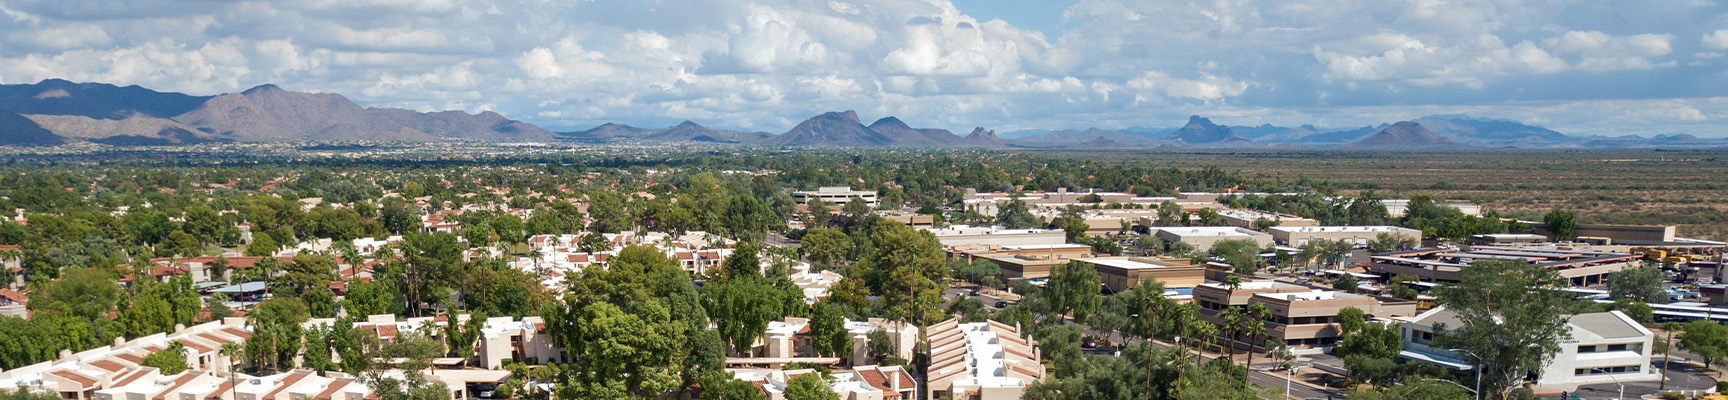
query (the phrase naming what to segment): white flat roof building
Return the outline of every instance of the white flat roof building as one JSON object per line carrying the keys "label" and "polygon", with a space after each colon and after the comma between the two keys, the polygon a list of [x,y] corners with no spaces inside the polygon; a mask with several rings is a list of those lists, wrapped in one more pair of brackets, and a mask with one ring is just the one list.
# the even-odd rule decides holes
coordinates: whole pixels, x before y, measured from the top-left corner
{"label": "white flat roof building", "polygon": [[[1537,386],[1557,386],[1651,380],[1660,379],[1659,371],[1651,366],[1653,333],[1634,320],[1619,311],[1577,314],[1568,318],[1567,322],[1571,338],[1561,342],[1560,350],[1538,373]],[[1444,325],[1450,328],[1464,326],[1455,313],[1441,306],[1421,314],[1402,324],[1401,331],[1404,350],[1399,357],[1436,364],[1458,370],[1471,370],[1470,356],[1449,351],[1433,346],[1435,326]]]}
{"label": "white flat roof building", "polygon": [[869,205],[874,206],[878,204],[877,193],[873,191],[854,190],[849,187],[839,186],[837,187],[821,187],[814,191],[793,191],[792,196],[794,201],[798,203],[808,203],[815,199],[820,199],[829,204],[845,204],[850,202],[851,197],[855,196],[859,197]]}

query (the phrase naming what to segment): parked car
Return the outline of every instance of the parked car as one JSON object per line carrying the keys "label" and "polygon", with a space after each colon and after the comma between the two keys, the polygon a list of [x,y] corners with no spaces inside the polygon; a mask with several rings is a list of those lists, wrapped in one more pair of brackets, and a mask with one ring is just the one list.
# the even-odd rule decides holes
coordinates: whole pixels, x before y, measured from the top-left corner
{"label": "parked car", "polygon": [[1097,343],[1095,339],[1090,337],[1086,337],[1088,338],[1084,338],[1081,344],[1083,348],[1091,349],[1098,347]]}
{"label": "parked car", "polygon": [[994,307],[997,308],[1004,308],[1008,306],[1009,304],[1008,302],[999,300],[999,301],[995,303]]}
{"label": "parked car", "polygon": [[981,295],[980,291],[976,289],[970,290],[970,291],[968,295],[972,297],[977,297]]}

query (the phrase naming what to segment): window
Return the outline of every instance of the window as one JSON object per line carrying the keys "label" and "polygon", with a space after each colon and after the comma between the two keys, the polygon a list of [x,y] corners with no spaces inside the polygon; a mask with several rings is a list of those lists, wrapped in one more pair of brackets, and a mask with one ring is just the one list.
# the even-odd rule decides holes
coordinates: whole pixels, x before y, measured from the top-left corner
{"label": "window", "polygon": [[1433,339],[1433,333],[1426,331],[1414,330],[1412,336],[1412,341],[1416,343],[1425,345],[1431,343]]}
{"label": "window", "polygon": [[1580,353],[1592,353],[1597,351],[1597,346],[1593,345],[1579,345],[1577,352]]}
{"label": "window", "polygon": [[1627,350],[1628,344],[1613,344],[1608,346],[1608,351],[1623,351]]}

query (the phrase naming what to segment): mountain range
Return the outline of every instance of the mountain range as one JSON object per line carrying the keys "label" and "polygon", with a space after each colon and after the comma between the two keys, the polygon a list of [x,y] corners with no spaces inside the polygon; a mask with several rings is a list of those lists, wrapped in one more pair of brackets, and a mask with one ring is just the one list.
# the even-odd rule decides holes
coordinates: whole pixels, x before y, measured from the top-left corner
{"label": "mountain range", "polygon": [[399,109],[362,107],[338,94],[292,92],[273,85],[263,85],[241,92],[206,97],[155,91],[135,86],[120,87],[101,83],[78,83],[53,79],[26,85],[0,85],[0,122],[0,144],[49,145],[77,140],[116,145],[158,145],[215,142],[297,140],[435,140],[465,139],[504,141],[542,141],[554,139],[552,132],[487,111],[477,114],[454,111],[426,113]]}
{"label": "mountain range", "polygon": [[1357,128],[1330,129],[1313,126],[1226,126],[1197,115],[1177,128],[1135,127],[1113,130],[1097,128],[1014,131],[999,135],[981,126],[963,137],[945,129],[917,128],[891,115],[866,125],[854,110],[821,113],[780,134],[710,128],[691,121],[655,130],[610,122],[587,130],[556,133],[488,111],[474,114],[459,111],[423,112],[399,109],[361,107],[340,94],[295,92],[266,84],[238,93],[198,96],[102,83],[81,83],[52,79],[33,84],[0,85],[0,145],[48,146],[80,141],[117,145],[163,145],[196,143],[301,140],[384,140],[407,141],[467,140],[504,141],[558,141],[582,143],[701,143],[788,146],[1043,148],[1294,148],[1386,149],[1609,148],[1728,148],[1728,139],[1702,139],[1682,134],[1653,136],[1570,136],[1545,128],[1512,121],[1483,119],[1459,115],[1439,115]]}

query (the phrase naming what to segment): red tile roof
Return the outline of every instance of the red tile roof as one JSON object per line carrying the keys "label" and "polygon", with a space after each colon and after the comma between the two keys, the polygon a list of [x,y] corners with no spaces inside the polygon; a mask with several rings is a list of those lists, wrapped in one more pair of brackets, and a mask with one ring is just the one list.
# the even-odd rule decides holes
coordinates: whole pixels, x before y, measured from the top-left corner
{"label": "red tile roof", "polygon": [[167,395],[172,393],[179,388],[203,375],[200,373],[189,372],[185,373],[166,389],[160,392],[152,398],[155,400],[165,400]]}
{"label": "red tile roof", "polygon": [[51,374],[70,380],[81,385],[81,386],[86,388],[95,386],[97,382],[96,380],[88,378],[74,372],[61,370],[52,372]]}

